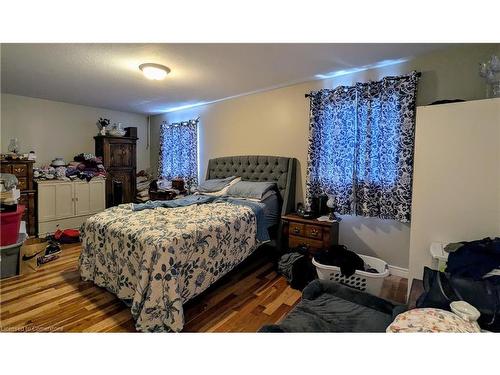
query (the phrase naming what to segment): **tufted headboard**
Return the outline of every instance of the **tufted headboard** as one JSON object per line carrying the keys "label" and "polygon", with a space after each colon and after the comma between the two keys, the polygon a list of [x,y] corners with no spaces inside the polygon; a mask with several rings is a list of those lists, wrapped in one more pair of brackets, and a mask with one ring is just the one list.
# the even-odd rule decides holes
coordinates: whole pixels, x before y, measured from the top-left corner
{"label": "tufted headboard", "polygon": [[275,181],[277,185],[282,201],[282,215],[294,211],[295,201],[296,169],[297,160],[294,158],[275,156],[255,155],[243,156],[232,156],[210,159],[208,165],[206,179],[225,178],[225,177],[236,176],[248,181]]}

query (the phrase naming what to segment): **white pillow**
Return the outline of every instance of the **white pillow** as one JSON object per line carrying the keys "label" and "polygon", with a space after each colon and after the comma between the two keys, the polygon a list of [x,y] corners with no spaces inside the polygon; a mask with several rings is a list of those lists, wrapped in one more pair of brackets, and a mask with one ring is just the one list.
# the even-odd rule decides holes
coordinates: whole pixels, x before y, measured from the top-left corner
{"label": "white pillow", "polygon": [[218,196],[223,196],[227,194],[227,192],[231,186],[240,181],[241,181],[241,177],[236,177],[238,178],[233,179],[226,187],[218,191],[209,193],[210,192],[199,193],[205,195],[220,197]]}

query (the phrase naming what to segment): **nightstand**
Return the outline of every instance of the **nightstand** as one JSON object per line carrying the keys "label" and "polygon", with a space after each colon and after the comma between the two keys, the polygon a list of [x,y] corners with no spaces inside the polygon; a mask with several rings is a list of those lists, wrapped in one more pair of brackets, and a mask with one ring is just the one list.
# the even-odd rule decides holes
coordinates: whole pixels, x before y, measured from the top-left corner
{"label": "nightstand", "polygon": [[305,219],[295,214],[289,214],[282,216],[283,240],[284,248],[292,248],[303,245],[307,246],[312,254],[328,248],[332,245],[338,244],[339,226],[339,222],[325,222],[314,219]]}

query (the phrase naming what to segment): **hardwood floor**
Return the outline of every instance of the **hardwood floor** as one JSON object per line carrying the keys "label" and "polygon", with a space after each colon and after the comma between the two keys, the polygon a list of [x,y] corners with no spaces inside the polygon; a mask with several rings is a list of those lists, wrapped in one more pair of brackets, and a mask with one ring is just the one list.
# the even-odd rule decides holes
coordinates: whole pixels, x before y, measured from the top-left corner
{"label": "hardwood floor", "polygon": [[[0,281],[0,331],[47,332],[135,332],[134,324],[129,308],[111,293],[88,282],[81,282],[77,268],[77,262],[80,251],[80,245],[65,245],[60,258],[44,265],[35,273],[18,276]],[[289,287],[285,279],[275,272],[272,260],[264,251],[259,251],[235,271],[221,280],[200,296],[185,305],[185,325],[184,332],[257,332],[263,324],[277,323],[299,302],[301,293]],[[403,303],[406,296],[407,280],[391,275],[384,283],[382,297]]]}

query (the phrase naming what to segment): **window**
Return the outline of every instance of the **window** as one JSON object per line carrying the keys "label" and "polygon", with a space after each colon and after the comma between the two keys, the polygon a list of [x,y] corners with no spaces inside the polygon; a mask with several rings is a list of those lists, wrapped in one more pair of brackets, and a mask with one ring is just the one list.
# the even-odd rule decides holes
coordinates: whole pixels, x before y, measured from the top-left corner
{"label": "window", "polygon": [[175,123],[171,124],[163,123],[160,130],[160,143],[159,164],[158,177],[170,180],[176,178],[182,178],[188,186],[197,185],[198,165],[197,137],[198,119],[179,123]]}
{"label": "window", "polygon": [[314,197],[324,194],[333,195],[337,204],[336,211],[342,214],[353,214],[409,222],[411,217],[411,186],[412,182],[416,92],[419,74],[415,72],[408,75],[396,77],[387,77],[378,82],[360,83],[350,87],[341,86],[335,89],[324,89],[310,94],[311,107],[306,196],[308,203]]}

